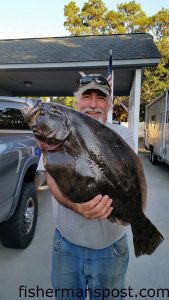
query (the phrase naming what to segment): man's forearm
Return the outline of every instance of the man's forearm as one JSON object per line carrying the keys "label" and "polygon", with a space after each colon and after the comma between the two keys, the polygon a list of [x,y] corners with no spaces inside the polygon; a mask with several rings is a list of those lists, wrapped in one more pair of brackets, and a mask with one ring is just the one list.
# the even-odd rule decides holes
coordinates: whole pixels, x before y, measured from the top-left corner
{"label": "man's forearm", "polygon": [[66,197],[61,193],[53,178],[48,174],[50,173],[47,173],[47,183],[51,192],[55,199],[57,199],[59,202],[60,203],[68,208],[72,209],[73,210],[74,210],[73,207],[74,206],[72,202]]}
{"label": "man's forearm", "polygon": [[94,219],[99,218],[104,219],[108,217],[112,211],[113,207],[111,206],[112,202],[112,198],[111,200],[108,195],[103,195],[105,196],[99,195],[95,196],[95,197],[87,202],[83,203],[75,203],[71,202],[71,200],[62,194],[56,184],[53,178],[47,172],[47,182],[50,190],[53,195],[59,202],[60,203],[66,207],[80,214],[84,217],[88,219]]}

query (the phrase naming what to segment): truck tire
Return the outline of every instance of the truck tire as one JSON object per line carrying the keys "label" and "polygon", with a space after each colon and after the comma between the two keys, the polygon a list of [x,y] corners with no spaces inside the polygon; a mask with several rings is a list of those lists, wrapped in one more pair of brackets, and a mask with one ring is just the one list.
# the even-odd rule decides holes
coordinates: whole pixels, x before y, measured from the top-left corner
{"label": "truck tire", "polygon": [[38,202],[35,188],[33,183],[23,183],[23,184],[18,204],[14,214],[9,220],[1,224],[1,239],[4,246],[10,248],[17,248],[24,249],[29,245],[33,238],[36,226],[38,211]]}
{"label": "truck tire", "polygon": [[150,150],[149,158],[150,162],[154,165],[157,164],[158,160],[156,155],[154,154],[153,149],[152,147]]}

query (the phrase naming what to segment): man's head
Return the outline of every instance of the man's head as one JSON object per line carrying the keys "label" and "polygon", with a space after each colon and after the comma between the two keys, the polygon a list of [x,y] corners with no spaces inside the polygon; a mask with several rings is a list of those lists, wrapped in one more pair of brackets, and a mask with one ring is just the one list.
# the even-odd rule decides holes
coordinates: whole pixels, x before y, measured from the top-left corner
{"label": "man's head", "polygon": [[105,123],[107,119],[107,116],[108,112],[111,102],[111,90],[107,80],[105,77],[99,74],[91,74],[81,78],[80,83],[80,84],[77,91],[75,92],[75,96],[77,101],[77,105],[78,111],[82,112],[90,116],[91,117],[96,119],[103,123]]}

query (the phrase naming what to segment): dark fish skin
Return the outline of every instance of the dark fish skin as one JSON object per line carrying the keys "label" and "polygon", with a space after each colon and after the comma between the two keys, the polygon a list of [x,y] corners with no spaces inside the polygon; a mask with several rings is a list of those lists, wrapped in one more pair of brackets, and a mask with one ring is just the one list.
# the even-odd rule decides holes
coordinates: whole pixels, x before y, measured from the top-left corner
{"label": "dark fish skin", "polygon": [[44,165],[46,169],[56,182],[61,192],[74,202],[82,203],[87,201],[99,194],[106,195],[113,199],[113,210],[108,219],[113,223],[115,219],[119,219],[126,223],[130,223],[133,235],[134,248],[136,257],[145,254],[151,255],[164,239],[162,235],[144,214],[143,210],[146,204],[147,192],[146,182],[143,168],[139,158],[126,142],[114,131],[108,128],[99,122],[83,114],[61,105],[53,103],[43,103],[36,105],[36,108],[24,114],[25,118],[32,129],[39,144],[43,151],[44,159]]}

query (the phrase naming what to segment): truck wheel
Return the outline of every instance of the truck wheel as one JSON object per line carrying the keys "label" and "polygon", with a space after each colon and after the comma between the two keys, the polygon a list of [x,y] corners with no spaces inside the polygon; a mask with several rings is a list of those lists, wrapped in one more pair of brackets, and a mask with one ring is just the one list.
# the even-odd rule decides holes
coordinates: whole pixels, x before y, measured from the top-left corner
{"label": "truck wheel", "polygon": [[153,149],[150,149],[150,153],[149,157],[150,161],[153,165],[157,164],[158,160],[157,161],[157,156],[154,154]]}
{"label": "truck wheel", "polygon": [[37,220],[38,208],[38,202],[36,193],[35,188],[33,183],[23,183],[23,185],[20,196],[18,204],[14,214],[7,222],[2,223],[1,232],[1,239],[4,246],[11,248],[18,248],[23,249],[27,247],[30,243],[32,240],[35,230]]}

